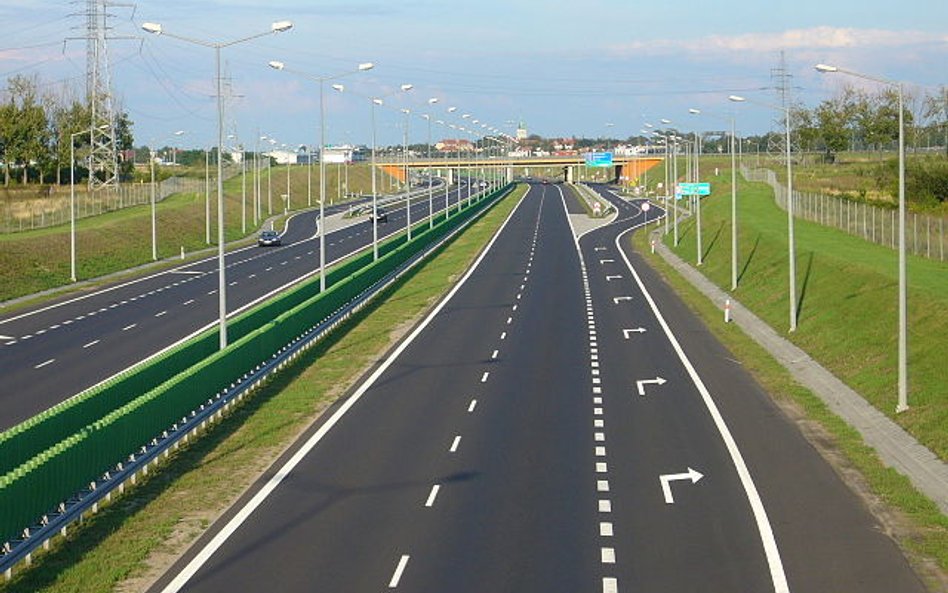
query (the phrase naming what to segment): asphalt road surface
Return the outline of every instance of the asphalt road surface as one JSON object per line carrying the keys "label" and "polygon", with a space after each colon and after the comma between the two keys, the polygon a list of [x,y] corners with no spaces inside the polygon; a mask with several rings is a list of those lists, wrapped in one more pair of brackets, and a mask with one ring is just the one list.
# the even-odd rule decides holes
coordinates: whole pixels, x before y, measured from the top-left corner
{"label": "asphalt road surface", "polygon": [[[218,278],[216,256],[161,272],[0,318],[0,375],[4,378],[0,393],[0,431],[7,429],[216,323],[218,315]],[[319,274],[318,212],[308,211],[290,218],[280,247],[246,247],[226,254],[228,316],[232,315],[305,278]],[[359,222],[326,235],[326,266],[372,244],[372,224],[363,216]],[[407,211],[403,204],[388,208],[388,221],[377,226],[380,240],[405,229]],[[428,217],[428,197],[413,198],[412,223]],[[444,212],[445,191],[434,190],[434,209]],[[452,188],[447,201],[455,207],[459,194],[466,199],[467,188]],[[326,207],[327,215],[345,211],[349,205]]]}
{"label": "asphalt road surface", "polygon": [[536,592],[801,592],[920,593],[924,590],[902,556],[855,497],[757,385],[622,240],[644,221],[639,205],[603,195],[620,209],[616,222],[574,240],[561,187],[534,185],[469,273],[367,379],[335,406],[151,589],[155,592],[281,591]]}

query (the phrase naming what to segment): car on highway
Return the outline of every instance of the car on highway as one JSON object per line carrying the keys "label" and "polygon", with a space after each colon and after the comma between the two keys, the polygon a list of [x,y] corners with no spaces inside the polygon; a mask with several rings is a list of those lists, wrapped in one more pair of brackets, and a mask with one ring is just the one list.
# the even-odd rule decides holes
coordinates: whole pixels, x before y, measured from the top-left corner
{"label": "car on highway", "polygon": [[[387,213],[384,208],[380,207],[376,207],[376,211],[378,222],[387,222],[388,218]],[[373,214],[370,210],[369,218],[370,222],[373,218]]]}
{"label": "car on highway", "polygon": [[263,230],[259,236],[258,241],[258,246],[264,247],[269,246],[280,246],[282,243],[280,234],[273,230]]}

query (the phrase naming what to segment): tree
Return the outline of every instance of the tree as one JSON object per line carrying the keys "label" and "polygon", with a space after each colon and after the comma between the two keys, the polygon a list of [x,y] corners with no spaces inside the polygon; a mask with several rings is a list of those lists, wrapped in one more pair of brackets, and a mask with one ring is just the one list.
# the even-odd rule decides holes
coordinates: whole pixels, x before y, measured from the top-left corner
{"label": "tree", "polygon": [[38,101],[37,89],[38,83],[37,78],[18,75],[9,79],[7,91],[8,97],[7,108],[4,112],[4,156],[8,169],[11,163],[23,167],[23,184],[28,182],[28,173],[31,163],[42,164],[48,155],[49,147],[49,137],[46,113],[43,107]]}
{"label": "tree", "polygon": [[932,121],[936,127],[941,127],[944,131],[946,156],[948,156],[948,86],[941,86],[937,91],[927,97],[924,102],[924,117]]}
{"label": "tree", "polygon": [[849,145],[848,125],[850,121],[849,112],[849,107],[843,99],[838,98],[823,101],[815,110],[815,116],[819,131],[819,136],[829,160],[835,160],[835,154],[847,149]]}

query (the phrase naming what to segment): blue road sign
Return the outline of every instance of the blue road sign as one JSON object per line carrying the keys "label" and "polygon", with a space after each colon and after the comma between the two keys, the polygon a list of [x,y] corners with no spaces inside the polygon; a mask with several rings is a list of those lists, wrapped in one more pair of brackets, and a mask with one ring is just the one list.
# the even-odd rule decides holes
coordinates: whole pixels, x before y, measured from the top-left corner
{"label": "blue road sign", "polygon": [[609,152],[593,152],[585,154],[585,165],[588,167],[609,167],[613,166],[613,153]]}
{"label": "blue road sign", "polygon": [[699,195],[703,196],[710,195],[711,191],[710,183],[703,182],[701,183],[678,183],[676,191],[677,195]]}

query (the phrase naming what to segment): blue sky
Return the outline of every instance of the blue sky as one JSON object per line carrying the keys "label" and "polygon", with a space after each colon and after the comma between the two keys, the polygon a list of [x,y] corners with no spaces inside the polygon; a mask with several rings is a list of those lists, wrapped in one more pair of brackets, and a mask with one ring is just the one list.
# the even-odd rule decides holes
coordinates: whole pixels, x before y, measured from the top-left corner
{"label": "blue sky", "polygon": [[[400,141],[403,106],[424,113],[428,99],[437,96],[436,117],[455,122],[460,112],[512,132],[511,122],[523,119],[531,131],[546,136],[625,136],[638,133],[644,122],[668,117],[681,129],[718,129],[723,124],[711,117],[687,115],[689,106],[725,115],[732,109],[725,98],[731,92],[773,101],[771,73],[784,49],[795,97],[810,106],[836,93],[843,84],[865,84],[845,77],[820,75],[811,68],[816,62],[830,62],[856,70],[905,81],[916,95],[948,82],[948,3],[943,0],[763,0],[731,0],[666,3],[623,0],[547,1],[481,0],[477,2],[348,0],[306,1],[142,0],[134,10],[112,7],[114,34],[135,38],[110,42],[114,92],[135,123],[136,143],[162,142],[178,129],[187,131],[180,142],[188,147],[212,143],[216,131],[212,50],[141,32],[142,21],[159,22],[168,31],[200,39],[225,41],[267,30],[274,20],[291,19],[294,30],[228,48],[222,53],[235,95],[227,103],[228,128],[251,146],[259,131],[292,146],[318,142],[318,87],[309,81],[267,67],[271,59],[319,77],[344,72],[367,60],[376,63],[375,70],[346,77],[344,93],[327,92],[327,141],[366,143],[371,139],[369,97],[393,92],[403,82],[415,85],[411,93],[393,95],[377,114],[379,143]],[[70,15],[86,4],[57,0],[4,0],[0,13],[0,80],[15,74],[37,74],[50,90],[84,92],[85,43],[63,39],[84,34],[82,18]],[[755,106],[741,105],[738,122],[743,132],[754,133],[770,129],[775,115]],[[411,125],[412,142],[425,141],[427,125],[415,118]],[[448,131],[435,125],[433,137],[446,137]],[[451,105],[459,107],[453,119],[444,110]]]}

